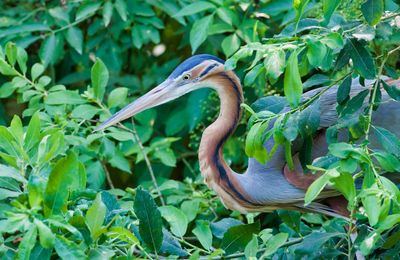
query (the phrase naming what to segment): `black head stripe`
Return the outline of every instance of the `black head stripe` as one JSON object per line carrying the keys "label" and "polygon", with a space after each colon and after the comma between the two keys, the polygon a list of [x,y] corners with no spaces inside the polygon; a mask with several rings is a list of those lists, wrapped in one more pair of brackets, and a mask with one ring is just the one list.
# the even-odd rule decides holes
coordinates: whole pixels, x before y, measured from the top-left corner
{"label": "black head stripe", "polygon": [[220,64],[216,63],[214,63],[210,65],[200,74],[199,78],[200,76],[200,78],[202,77],[208,73],[208,72]]}

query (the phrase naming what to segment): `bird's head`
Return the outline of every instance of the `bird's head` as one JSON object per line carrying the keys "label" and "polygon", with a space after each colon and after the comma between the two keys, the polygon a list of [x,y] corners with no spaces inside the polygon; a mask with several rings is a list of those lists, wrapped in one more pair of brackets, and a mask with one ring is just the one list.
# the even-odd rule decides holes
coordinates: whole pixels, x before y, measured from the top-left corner
{"label": "bird's head", "polygon": [[207,80],[213,75],[224,70],[223,66],[224,62],[223,60],[211,55],[205,54],[193,56],[187,59],[174,70],[166,80],[150,91],[134,101],[109,118],[96,128],[95,131],[101,130],[118,123],[143,111],[160,105],[176,99],[194,90],[207,86]]}

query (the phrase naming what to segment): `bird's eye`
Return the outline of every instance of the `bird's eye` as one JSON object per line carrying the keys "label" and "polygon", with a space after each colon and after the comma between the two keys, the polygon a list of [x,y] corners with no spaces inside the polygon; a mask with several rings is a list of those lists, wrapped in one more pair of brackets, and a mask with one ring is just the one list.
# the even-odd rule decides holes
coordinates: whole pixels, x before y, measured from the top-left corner
{"label": "bird's eye", "polygon": [[186,74],[181,78],[184,80],[189,80],[190,78],[190,74]]}

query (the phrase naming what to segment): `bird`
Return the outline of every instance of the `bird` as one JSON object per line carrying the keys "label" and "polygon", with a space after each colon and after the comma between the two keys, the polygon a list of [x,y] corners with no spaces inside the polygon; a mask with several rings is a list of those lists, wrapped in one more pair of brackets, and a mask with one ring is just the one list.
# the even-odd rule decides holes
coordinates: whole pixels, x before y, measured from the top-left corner
{"label": "bird", "polygon": [[[98,126],[95,131],[103,130],[143,111],[174,100],[192,91],[202,88],[210,88],[216,91],[220,100],[220,110],[217,119],[204,130],[199,147],[198,156],[201,173],[207,186],[217,193],[225,207],[242,213],[255,212],[270,212],[277,209],[284,209],[308,212],[315,212],[337,217],[342,217],[348,215],[345,199],[332,187],[324,189],[315,201],[305,206],[304,199],[307,188],[318,176],[304,173],[300,163],[296,149],[292,149],[294,165],[294,170],[289,169],[285,160],[284,149],[280,146],[267,163],[263,164],[252,158],[248,158],[248,169],[243,173],[238,173],[230,168],[223,155],[223,147],[228,138],[233,134],[242,115],[243,91],[239,78],[233,70],[225,70],[225,60],[209,54],[199,54],[188,58],[175,68],[166,80],[113,115]],[[320,121],[319,130],[313,140],[312,159],[325,155],[328,151],[324,130],[336,123],[338,117],[336,111],[336,98],[338,87],[334,86],[320,96]],[[375,124],[385,127],[395,133],[400,133],[400,105],[383,92],[382,99],[378,110],[374,112],[373,119]],[[354,96],[366,88],[361,85],[357,79],[353,79],[350,96]],[[304,93],[302,97],[302,101],[308,100],[322,91],[324,86]],[[271,138],[264,143],[265,150],[270,151],[275,141]],[[399,85],[400,81],[392,80],[391,84]]]}

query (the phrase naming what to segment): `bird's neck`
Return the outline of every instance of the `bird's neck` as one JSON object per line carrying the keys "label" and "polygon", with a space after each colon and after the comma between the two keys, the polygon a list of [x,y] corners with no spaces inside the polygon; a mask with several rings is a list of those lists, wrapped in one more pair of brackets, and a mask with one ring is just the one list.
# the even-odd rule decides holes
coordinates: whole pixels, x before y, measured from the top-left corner
{"label": "bird's neck", "polygon": [[235,175],[236,175],[223,158],[223,145],[235,130],[241,117],[241,104],[243,101],[243,94],[240,82],[236,75],[231,71],[224,71],[212,76],[207,82],[211,87],[217,91],[220,99],[220,112],[218,118],[208,127],[204,131],[202,137],[199,150],[199,155],[200,169],[206,183],[220,195],[224,203],[228,208],[236,208],[239,206],[234,198],[239,198],[246,203],[246,197]]}

